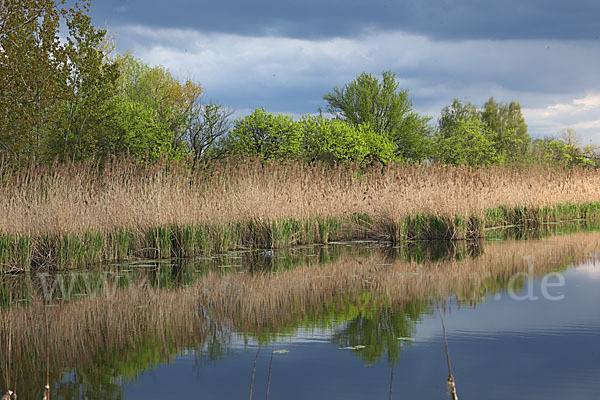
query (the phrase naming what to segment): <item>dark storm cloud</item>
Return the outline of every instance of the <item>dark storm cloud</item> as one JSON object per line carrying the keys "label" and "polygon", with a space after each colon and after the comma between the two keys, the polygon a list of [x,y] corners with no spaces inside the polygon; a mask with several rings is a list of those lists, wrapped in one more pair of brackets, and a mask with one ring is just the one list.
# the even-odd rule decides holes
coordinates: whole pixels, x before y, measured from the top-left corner
{"label": "dark storm cloud", "polygon": [[438,40],[473,39],[598,39],[600,35],[600,0],[436,0],[375,0],[367,1],[345,0],[231,0],[209,1],[175,0],[157,2],[144,0],[96,0],[91,7],[96,24],[112,27],[129,24],[166,28],[191,29],[198,31],[262,36],[266,35],[305,38],[354,37],[370,30],[382,31],[403,31],[426,36]]}

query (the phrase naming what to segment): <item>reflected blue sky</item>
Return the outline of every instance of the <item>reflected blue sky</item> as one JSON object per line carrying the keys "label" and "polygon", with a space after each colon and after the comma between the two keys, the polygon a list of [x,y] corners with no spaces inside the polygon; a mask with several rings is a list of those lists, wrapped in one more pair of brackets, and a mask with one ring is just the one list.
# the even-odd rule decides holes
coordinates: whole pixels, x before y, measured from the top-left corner
{"label": "reflected blue sky", "polygon": [[[504,292],[498,301],[491,298],[475,307],[457,307],[455,303],[445,316],[453,370],[460,398],[513,399],[544,399],[551,398],[586,399],[597,397],[600,386],[600,371],[598,337],[600,330],[600,278],[599,267],[589,264],[563,271],[566,282],[564,287],[549,290],[566,296],[562,301],[548,301],[540,295],[541,280],[535,280],[533,285],[539,301],[516,301]],[[344,350],[329,341],[332,331],[301,329],[296,336],[280,338],[273,349],[290,352],[273,355],[270,398],[302,399],[311,398],[346,399],[389,399],[391,369],[387,362],[366,363],[356,356],[360,350]],[[256,343],[243,344],[242,340],[234,340],[231,351],[223,361],[206,361],[194,354],[180,356],[171,364],[159,365],[153,370],[143,372],[136,381],[124,385],[124,399],[167,398],[189,399],[206,398],[247,398],[249,391],[253,364],[257,349]],[[405,346],[394,369],[393,398],[439,399],[444,397],[447,370],[439,317],[435,314],[425,316],[417,326],[415,341]],[[253,398],[265,398],[271,352],[270,344],[261,347],[256,366]],[[345,324],[341,321],[337,330]]]}

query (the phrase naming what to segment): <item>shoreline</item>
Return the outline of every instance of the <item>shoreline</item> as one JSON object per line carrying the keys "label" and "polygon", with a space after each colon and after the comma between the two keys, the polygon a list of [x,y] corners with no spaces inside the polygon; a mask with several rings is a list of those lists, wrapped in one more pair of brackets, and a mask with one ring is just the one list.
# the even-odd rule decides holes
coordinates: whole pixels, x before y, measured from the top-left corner
{"label": "shoreline", "polygon": [[98,230],[89,230],[79,234],[50,234],[35,236],[12,234],[0,234],[0,273],[22,272],[44,268],[60,270],[79,268],[105,263],[147,259],[188,258],[218,254],[234,250],[263,249],[279,249],[302,245],[325,244],[332,241],[370,240],[387,241],[396,244],[413,241],[450,241],[482,239],[509,228],[521,233],[539,229],[545,225],[571,221],[591,222],[600,221],[600,202],[577,204],[562,204],[552,207],[498,207],[486,210],[482,217],[473,216],[468,218],[428,215],[405,216],[395,220],[362,214],[336,217],[317,217],[302,219],[289,218],[271,221],[254,220],[218,225],[202,224],[164,225],[142,231],[127,228],[105,233]]}

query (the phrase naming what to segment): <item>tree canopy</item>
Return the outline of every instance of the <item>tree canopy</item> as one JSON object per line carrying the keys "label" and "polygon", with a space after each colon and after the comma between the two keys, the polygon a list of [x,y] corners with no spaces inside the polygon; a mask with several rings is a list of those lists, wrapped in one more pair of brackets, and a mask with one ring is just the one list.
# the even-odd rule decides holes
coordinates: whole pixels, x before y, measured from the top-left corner
{"label": "tree canopy", "polygon": [[400,89],[400,85],[392,71],[384,71],[380,82],[378,78],[369,73],[362,72],[355,80],[346,84],[343,88],[335,87],[333,91],[323,96],[328,104],[327,110],[336,118],[347,122],[353,126],[368,125],[376,134],[387,137],[396,144],[395,155],[410,161],[420,161],[428,156],[427,140],[430,132],[428,124],[429,118],[421,116],[412,109],[413,105],[408,96],[408,90]]}
{"label": "tree canopy", "polygon": [[484,165],[497,164],[502,162],[502,156],[498,154],[493,143],[490,139],[491,134],[489,128],[480,120],[476,118],[458,119],[448,128],[444,130],[444,135],[438,136],[437,144],[437,153],[440,161],[447,164],[479,166]]}
{"label": "tree canopy", "polygon": [[[437,149],[435,153],[435,158],[443,162],[464,164],[466,159],[469,165],[499,164],[522,165],[531,159],[530,149],[531,141],[521,110],[520,104],[514,101],[507,104],[497,102],[491,96],[481,109],[470,103],[454,99],[451,105],[444,107],[441,111],[436,136]],[[483,151],[477,157],[473,157],[477,151]],[[468,140],[474,141],[470,147]],[[449,150],[453,156],[449,157]]]}

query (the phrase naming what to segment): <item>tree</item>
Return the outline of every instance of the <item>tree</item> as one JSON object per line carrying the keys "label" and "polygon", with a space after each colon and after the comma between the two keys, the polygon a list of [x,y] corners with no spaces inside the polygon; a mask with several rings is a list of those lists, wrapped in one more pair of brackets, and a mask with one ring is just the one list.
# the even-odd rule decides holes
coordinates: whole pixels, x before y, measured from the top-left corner
{"label": "tree", "polygon": [[597,146],[589,145],[584,147],[580,145],[580,139],[573,128],[565,128],[561,133],[561,137],[557,139],[553,138],[536,139],[533,143],[533,153],[537,162],[541,164],[565,167],[581,166],[598,167],[599,156]]}
{"label": "tree", "polygon": [[382,73],[382,81],[368,73],[362,73],[353,81],[347,84],[342,88],[335,87],[332,92],[322,96],[328,103],[328,110],[338,119],[343,120],[355,127],[362,125],[369,125],[377,134],[389,137],[396,145],[396,154],[410,160],[415,159],[422,159],[428,136],[429,129],[427,124],[430,118],[422,117],[412,110],[412,103],[408,98],[408,91],[399,89],[399,84],[393,72],[387,71]]}
{"label": "tree", "polygon": [[111,155],[127,154],[139,159],[144,159],[148,158],[152,161],[156,161],[161,156],[170,156],[170,158],[180,158],[181,154],[177,153],[177,149],[173,149],[171,136],[161,123],[155,120],[154,110],[144,104],[126,99],[116,101],[115,108],[116,112],[115,123],[102,145],[101,153],[104,158]]}
{"label": "tree", "polygon": [[455,98],[450,106],[445,106],[441,111],[441,115],[438,121],[438,134],[446,138],[446,133],[450,134],[455,131],[456,128],[460,121],[465,121],[475,119],[480,119],[480,114],[476,106],[469,102],[463,103],[459,100]]}
{"label": "tree", "polygon": [[[418,323],[424,314],[428,312],[428,302],[421,301],[408,302],[398,309],[392,309],[370,294],[364,294],[355,316],[334,332],[330,340],[342,348],[355,347],[354,354],[369,363],[380,361],[385,355],[390,366],[396,363],[400,358],[401,354],[407,343],[397,339],[413,337]],[[362,348],[356,348],[359,344]]]}
{"label": "tree", "polygon": [[119,74],[118,66],[116,62],[108,60],[108,54],[112,49],[106,45],[106,30],[97,30],[92,26],[90,17],[80,14],[67,23],[69,34],[65,48],[68,59],[68,71],[67,84],[68,90],[61,107],[61,116],[55,125],[54,132],[50,135],[48,146],[51,150],[51,158],[57,157],[61,160],[69,159],[73,161],[83,159],[96,159],[100,156],[99,152],[108,130],[112,128],[115,116],[114,99],[117,93],[116,84]]}
{"label": "tree", "polygon": [[437,156],[439,161],[448,164],[477,166],[495,164],[501,163],[502,157],[497,152],[493,142],[489,139],[490,133],[489,128],[480,120],[476,118],[460,119],[453,122],[453,124],[438,134],[436,142]]}
{"label": "tree", "polygon": [[210,102],[207,104],[201,104],[192,114],[189,122],[186,127],[186,138],[190,146],[193,157],[193,164],[197,165],[198,161],[206,156],[209,151],[214,147],[218,140],[224,136],[229,130],[231,125],[230,118],[234,112],[217,103]]}
{"label": "tree", "polygon": [[404,120],[402,129],[403,133],[396,138],[395,154],[397,159],[413,162],[418,162],[430,158],[432,151],[432,139],[433,135],[432,130],[428,124],[430,117],[422,117],[415,113],[410,113]]}
{"label": "tree", "polygon": [[295,158],[300,158],[303,140],[301,127],[290,116],[279,114],[267,113],[263,108],[255,110],[252,114],[245,117],[234,122],[234,126],[225,144],[227,150],[232,153],[255,155],[260,157],[264,160],[270,159]]}
{"label": "tree", "polygon": [[153,111],[155,122],[161,126],[171,136],[171,148],[180,152],[188,149],[188,143],[185,138],[188,137],[189,131],[201,109],[200,103],[202,92],[202,88],[200,84],[188,79],[182,82],[178,80],[165,68],[161,66],[152,67],[141,62],[130,54],[126,53],[116,59],[120,69],[119,92],[123,99],[136,102]]}
{"label": "tree", "polygon": [[362,124],[355,127],[339,120],[331,120],[320,115],[318,116],[304,116],[301,122],[304,139],[304,157],[308,160],[313,161],[318,160],[330,162],[357,161],[361,162],[367,158],[371,158],[384,163],[394,158],[394,144],[385,136],[379,135],[366,124]]}
{"label": "tree", "polygon": [[519,103],[513,101],[508,104],[498,103],[491,97],[484,105],[481,114],[481,119],[488,127],[494,135],[493,139],[497,152],[504,157],[505,162],[513,164],[521,164],[524,162],[531,139],[528,133],[526,124],[521,111],[521,107]]}
{"label": "tree", "polygon": [[573,128],[566,128],[562,130],[560,135],[560,139],[565,145],[570,146],[576,148],[580,147],[580,143],[581,139],[580,137]]}
{"label": "tree", "polygon": [[[514,101],[508,104],[498,103],[491,97],[480,110],[470,102],[462,103],[459,99],[454,99],[451,105],[443,108],[438,123],[438,146],[441,139],[454,138],[444,144],[448,145],[453,141],[460,145],[456,138],[456,132],[472,129],[464,124],[469,120],[471,126],[484,127],[480,130],[485,137],[485,141],[491,143],[495,150],[495,155],[489,159],[494,163],[523,164],[527,162],[529,149],[531,142],[521,110],[520,104]],[[468,154],[468,149],[465,149],[464,154]],[[460,150],[454,150],[458,154]],[[468,146],[468,142],[463,145]]]}
{"label": "tree", "polygon": [[[48,124],[55,121],[60,112],[60,101],[65,97],[67,59],[58,35],[61,16],[67,21],[82,12],[78,6],[70,10],[59,9],[53,0],[24,0],[22,1],[1,1],[0,6],[0,153],[4,154],[6,159],[16,162],[34,162],[38,159],[45,136],[48,132]],[[88,3],[84,1],[83,8]]]}

